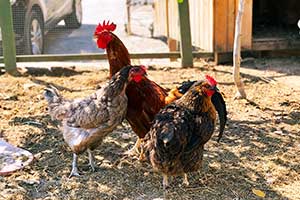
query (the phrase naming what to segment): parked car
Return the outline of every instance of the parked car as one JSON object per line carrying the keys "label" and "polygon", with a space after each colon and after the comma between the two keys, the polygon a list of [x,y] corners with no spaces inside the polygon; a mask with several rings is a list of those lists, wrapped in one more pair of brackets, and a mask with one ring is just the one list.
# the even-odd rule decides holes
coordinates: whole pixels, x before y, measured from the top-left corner
{"label": "parked car", "polygon": [[[16,40],[17,54],[42,54],[44,50],[44,37],[47,32],[52,29],[63,19],[67,28],[80,28],[82,21],[82,9],[81,0],[66,0],[62,1],[54,0],[11,0],[13,19],[13,23]],[[2,41],[1,32],[0,33],[0,44],[1,46]],[[0,47],[0,52],[2,48]]]}
{"label": "parked car", "polygon": [[154,2],[154,0],[129,0],[131,5],[144,5],[153,4]]}

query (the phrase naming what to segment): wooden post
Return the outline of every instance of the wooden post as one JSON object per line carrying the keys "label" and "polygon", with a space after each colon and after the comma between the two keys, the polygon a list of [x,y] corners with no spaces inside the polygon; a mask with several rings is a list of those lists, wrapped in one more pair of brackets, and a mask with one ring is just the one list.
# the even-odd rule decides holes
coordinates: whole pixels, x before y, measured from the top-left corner
{"label": "wooden post", "polygon": [[236,17],[235,32],[234,40],[233,57],[233,70],[234,82],[238,90],[236,94],[235,99],[246,99],[246,94],[244,89],[244,85],[240,77],[240,73],[241,53],[241,37],[242,23],[242,19],[244,11],[244,0],[239,0],[239,4],[238,13]]}
{"label": "wooden post", "polygon": [[126,27],[126,31],[128,35],[131,35],[132,34],[131,27],[131,15],[130,10],[131,0],[126,0],[127,17],[127,23],[125,29]]}
{"label": "wooden post", "polygon": [[166,24],[166,34],[168,39],[170,37],[169,30],[169,0],[166,0],[166,5],[165,9],[166,15],[166,22],[165,20]]}
{"label": "wooden post", "polygon": [[193,65],[193,57],[192,52],[191,35],[190,24],[189,9],[189,5],[188,0],[177,0],[178,2],[179,17],[180,31],[180,43],[181,59],[181,63],[182,67],[192,67]]}
{"label": "wooden post", "polygon": [[[171,38],[170,37],[170,32],[169,28],[170,30],[169,23],[169,0],[166,0],[166,5],[165,9],[166,15],[166,25],[165,23],[166,29],[167,40],[169,51],[172,52],[177,51],[177,41]],[[178,59],[174,58],[170,58],[170,61],[175,61]]]}
{"label": "wooden post", "polygon": [[4,60],[6,72],[12,75],[18,75],[16,67],[16,53],[15,38],[13,29],[11,5],[9,0],[0,0],[0,23],[2,35],[2,44]]}

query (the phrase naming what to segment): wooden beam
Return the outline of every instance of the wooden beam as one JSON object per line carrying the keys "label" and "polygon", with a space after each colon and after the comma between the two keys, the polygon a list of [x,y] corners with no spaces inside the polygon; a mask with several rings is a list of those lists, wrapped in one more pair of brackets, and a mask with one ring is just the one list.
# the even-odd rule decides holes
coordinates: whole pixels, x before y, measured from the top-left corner
{"label": "wooden beam", "polygon": [[[106,54],[95,53],[93,54],[65,54],[37,55],[20,55],[16,57],[17,62],[39,62],[58,61],[67,61],[98,60],[104,60],[108,59]],[[181,58],[181,56],[180,52],[168,52],[166,53],[140,53],[130,54],[131,59],[150,59],[154,58],[158,59],[171,58]],[[193,51],[192,56],[196,58],[211,58],[213,57],[213,53],[209,52],[194,52]],[[4,62],[4,57],[0,57],[0,63]]]}
{"label": "wooden beam", "polygon": [[252,50],[256,51],[273,50],[300,50],[300,41],[296,40],[290,40],[286,38],[258,38],[260,39],[254,38],[252,42]]}
{"label": "wooden beam", "polygon": [[[165,13],[166,11],[166,21],[165,25],[166,27],[166,31],[167,41],[170,53],[171,52],[173,52],[177,50],[177,41],[174,39],[170,38],[170,34],[169,19],[169,0],[166,0]],[[170,58],[170,61],[175,61],[178,59],[174,58]]]}
{"label": "wooden beam", "polygon": [[131,35],[132,34],[131,27],[131,7],[130,9],[131,5],[131,0],[126,0],[126,4],[127,16],[127,23],[125,29],[126,27],[126,31],[128,35]]}
{"label": "wooden beam", "polygon": [[181,59],[181,63],[182,67],[192,67],[193,65],[192,45],[191,40],[190,18],[189,11],[189,5],[188,0],[178,0],[179,19],[180,33],[180,43]]}
{"label": "wooden beam", "polygon": [[0,23],[2,35],[2,44],[4,60],[6,72],[7,72],[12,75],[18,75],[18,73],[16,67],[16,54],[15,37],[13,29],[12,14],[11,5],[9,0],[1,0],[0,3]]}
{"label": "wooden beam", "polygon": [[[176,52],[177,50],[178,44],[177,40],[174,39],[169,37],[168,40],[168,47],[170,52]],[[170,58],[170,61],[175,61],[178,59],[176,58]]]}
{"label": "wooden beam", "polygon": [[261,51],[261,57],[276,58],[289,58],[293,56],[295,57],[299,57],[300,55],[300,49],[296,49],[294,50],[290,49],[288,50],[284,50],[268,51]]}
{"label": "wooden beam", "polygon": [[169,0],[166,0],[166,5],[165,9],[166,15],[166,19],[165,23],[166,21],[165,27],[166,25],[166,35],[168,39],[170,37],[170,33],[169,28],[170,30],[169,25]]}
{"label": "wooden beam", "polygon": [[228,63],[232,63],[233,61],[232,52],[214,52],[214,61],[216,64],[216,65]]}

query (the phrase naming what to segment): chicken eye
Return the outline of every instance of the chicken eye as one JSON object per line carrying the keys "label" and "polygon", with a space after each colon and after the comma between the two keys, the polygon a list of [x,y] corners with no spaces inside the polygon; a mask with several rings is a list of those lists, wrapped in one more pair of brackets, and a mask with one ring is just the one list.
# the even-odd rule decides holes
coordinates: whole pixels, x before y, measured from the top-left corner
{"label": "chicken eye", "polygon": [[210,85],[206,84],[205,87],[206,89],[210,89]]}

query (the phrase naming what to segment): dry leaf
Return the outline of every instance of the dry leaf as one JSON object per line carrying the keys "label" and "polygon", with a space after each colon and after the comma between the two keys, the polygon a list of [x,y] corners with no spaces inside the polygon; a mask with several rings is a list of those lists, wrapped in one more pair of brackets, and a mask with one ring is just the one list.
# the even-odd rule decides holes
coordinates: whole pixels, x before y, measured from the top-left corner
{"label": "dry leaf", "polygon": [[263,191],[256,189],[252,189],[252,192],[256,195],[263,198],[265,197],[265,193]]}

